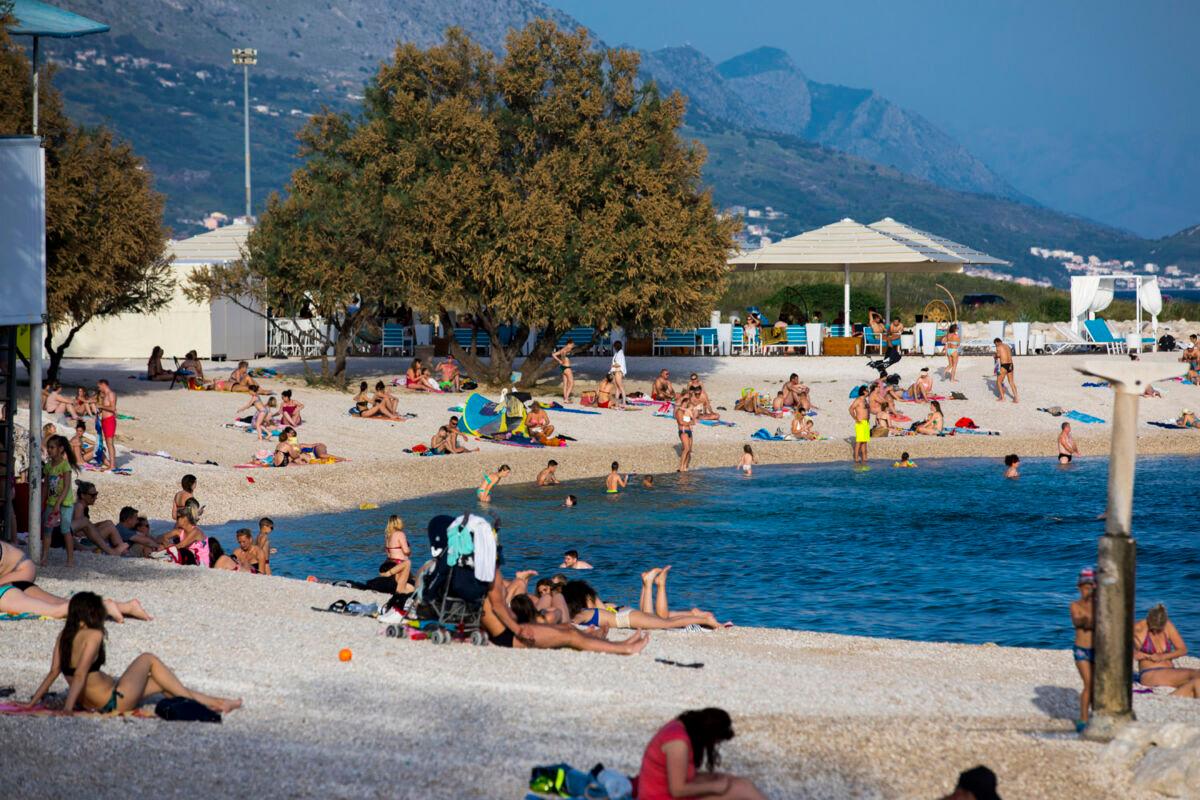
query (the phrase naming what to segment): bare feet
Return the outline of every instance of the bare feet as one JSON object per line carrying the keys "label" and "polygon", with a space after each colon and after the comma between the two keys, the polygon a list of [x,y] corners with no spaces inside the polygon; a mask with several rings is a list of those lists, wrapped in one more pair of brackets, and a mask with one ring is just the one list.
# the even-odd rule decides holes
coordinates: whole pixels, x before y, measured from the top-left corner
{"label": "bare feet", "polygon": [[640,653],[650,641],[650,634],[644,631],[638,631],[622,642],[624,654],[629,655]]}
{"label": "bare feet", "polygon": [[243,706],[242,698],[233,699],[216,697],[207,697],[205,703],[210,709],[219,713],[228,713]]}
{"label": "bare feet", "polygon": [[103,600],[103,604],[108,615],[115,623],[123,623],[125,620],[124,615],[121,611],[117,603],[113,600],[107,598]]}
{"label": "bare feet", "polygon": [[519,580],[521,579],[528,580],[529,578],[538,574],[537,570],[523,570],[515,573],[515,578]]}
{"label": "bare feet", "polygon": [[653,578],[654,583],[660,586],[664,585],[668,576],[668,574],[671,568],[671,565],[667,565],[659,569],[650,571],[653,573],[657,573]]}
{"label": "bare feet", "polygon": [[117,604],[120,611],[124,616],[144,621],[152,621],[153,617],[148,613],[137,599],[126,601],[126,602]]}
{"label": "bare feet", "polygon": [[662,571],[658,568],[654,568],[640,574],[643,584],[649,584],[655,582],[659,573]]}

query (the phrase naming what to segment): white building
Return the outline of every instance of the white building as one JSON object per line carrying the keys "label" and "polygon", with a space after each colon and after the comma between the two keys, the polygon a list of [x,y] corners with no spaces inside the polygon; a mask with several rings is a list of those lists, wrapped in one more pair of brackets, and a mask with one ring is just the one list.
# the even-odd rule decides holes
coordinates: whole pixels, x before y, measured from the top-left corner
{"label": "white building", "polygon": [[194,304],[185,297],[183,290],[191,273],[200,267],[230,263],[240,257],[251,227],[234,224],[186,239],[169,243],[167,253],[175,258],[172,263],[176,281],[174,295],[164,307],[151,314],[127,314],[91,321],[79,331],[67,352],[69,358],[130,358],[147,359],[154,345],[162,346],[165,352],[164,364],[170,369],[172,356],[180,357],[193,348],[201,358],[250,359],[267,351],[267,325],[263,318],[224,299],[205,304]]}

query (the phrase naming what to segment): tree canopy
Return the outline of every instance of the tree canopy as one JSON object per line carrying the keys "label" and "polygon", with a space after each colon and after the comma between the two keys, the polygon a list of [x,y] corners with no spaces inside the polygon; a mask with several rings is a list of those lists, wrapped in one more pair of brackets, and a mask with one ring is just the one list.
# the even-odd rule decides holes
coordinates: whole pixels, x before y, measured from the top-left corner
{"label": "tree canopy", "polygon": [[490,383],[505,383],[531,328],[539,330],[534,351],[522,368],[524,385],[537,379],[558,336],[574,326],[648,330],[703,321],[723,291],[735,222],[719,217],[700,181],[704,151],[677,136],[685,105],[678,94],[663,98],[653,84],[639,84],[636,53],[597,48],[585,31],[566,32],[541,19],[509,35],[505,56],[497,57],[456,28],[448,30],[444,44],[424,49],[402,42],[368,87],[361,110],[355,115],[321,114],[302,133],[304,165],[294,173],[286,200],[273,200],[252,237],[242,289],[257,281],[269,303],[278,302],[287,286],[321,290],[320,273],[342,271],[335,294],[344,305],[355,292],[367,301],[402,302],[440,317],[450,327],[452,314],[468,313],[491,340],[492,358],[486,363],[450,342],[467,372]]}
{"label": "tree canopy", "polygon": [[[74,124],[64,113],[61,99],[51,82],[53,71],[47,67],[39,83],[39,134],[43,139],[46,163],[47,268],[47,320],[45,345],[50,355],[49,376],[53,380],[74,335],[92,319],[123,313],[155,311],[170,299],[174,285],[170,263],[164,256],[167,232],[162,223],[163,197],[152,189],[152,176],[128,144],[116,141],[111,132],[102,127],[88,128]],[[28,134],[32,133],[30,64],[0,24],[0,134]]]}

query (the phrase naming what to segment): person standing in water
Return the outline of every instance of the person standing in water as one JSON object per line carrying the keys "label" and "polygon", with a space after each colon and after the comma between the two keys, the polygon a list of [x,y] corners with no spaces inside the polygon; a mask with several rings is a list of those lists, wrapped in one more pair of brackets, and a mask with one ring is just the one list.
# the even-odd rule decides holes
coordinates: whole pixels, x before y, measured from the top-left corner
{"label": "person standing in water", "polygon": [[854,433],[853,456],[855,464],[866,464],[868,459],[868,452],[867,447],[871,437],[871,431],[869,419],[869,410],[866,386],[859,386],[856,397],[849,406],[849,414],[854,423]]}
{"label": "person standing in water", "polygon": [[606,489],[606,493],[611,494],[617,494],[622,489],[626,487],[628,482],[629,476],[628,474],[623,477],[619,474],[619,462],[615,461],[611,465],[611,470],[605,481]]}
{"label": "person standing in water", "polygon": [[696,412],[695,404],[698,403],[698,392],[694,388],[682,395],[676,405],[674,415],[681,445],[678,472],[688,471],[690,464],[693,444],[694,416]]}
{"label": "person standing in water", "polygon": [[739,460],[737,469],[745,474],[746,478],[752,476],[752,467],[757,462],[750,444],[745,444],[743,448],[743,452]]}
{"label": "person standing in water", "polygon": [[1005,457],[1004,462],[1006,470],[1003,477],[1014,479],[1020,477],[1019,471],[1020,459],[1016,454],[1010,454]]}
{"label": "person standing in water", "polygon": [[480,502],[487,503],[491,501],[491,491],[501,480],[510,473],[510,469],[508,465],[502,464],[495,473],[486,473],[483,482],[475,491]]}
{"label": "person standing in water", "polygon": [[1058,463],[1064,465],[1068,464],[1074,459],[1072,458],[1081,454],[1072,437],[1070,423],[1062,422],[1060,434],[1057,441],[1058,451]]}
{"label": "person standing in water", "polygon": [[1095,616],[1095,576],[1093,568],[1087,567],[1080,571],[1077,582],[1079,597],[1070,604],[1070,614],[1074,631],[1073,657],[1083,685],[1080,697],[1080,717],[1076,724],[1077,730],[1083,730],[1089,718],[1092,694],[1094,663],[1093,633]]}
{"label": "person standing in water", "polygon": [[1013,354],[1010,347],[997,337],[994,341],[995,350],[994,359],[996,363],[996,379],[997,401],[1004,402],[1004,382],[1008,382],[1014,403],[1018,403],[1018,397],[1014,374]]}

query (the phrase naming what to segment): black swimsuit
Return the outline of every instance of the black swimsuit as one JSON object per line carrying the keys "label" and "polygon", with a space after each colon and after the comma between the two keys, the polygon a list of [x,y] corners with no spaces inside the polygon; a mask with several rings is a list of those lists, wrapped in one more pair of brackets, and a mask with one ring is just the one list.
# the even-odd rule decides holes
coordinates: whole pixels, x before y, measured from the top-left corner
{"label": "black swimsuit", "polygon": [[514,636],[511,630],[505,629],[500,635],[489,635],[490,642],[498,647],[513,648]]}
{"label": "black swimsuit", "polygon": [[[89,668],[87,673],[99,672],[105,664],[106,655],[103,643],[100,646],[98,654]],[[64,676],[69,678],[74,676],[75,672],[74,668],[64,664],[61,670]],[[73,645],[71,654],[73,656]]]}

